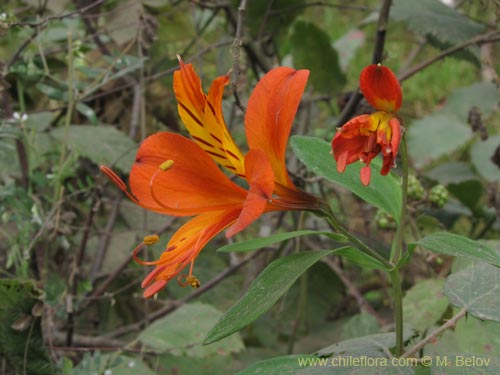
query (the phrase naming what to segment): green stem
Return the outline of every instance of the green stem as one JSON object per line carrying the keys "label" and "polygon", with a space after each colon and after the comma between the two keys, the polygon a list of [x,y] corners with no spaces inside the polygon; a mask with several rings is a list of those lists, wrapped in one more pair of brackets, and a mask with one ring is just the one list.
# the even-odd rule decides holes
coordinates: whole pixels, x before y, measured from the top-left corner
{"label": "green stem", "polygon": [[396,345],[395,356],[398,357],[402,355],[403,351],[403,312],[401,280],[400,275],[399,269],[396,268],[389,272],[390,277],[392,282],[393,295],[394,303],[394,311],[396,334]]}
{"label": "green stem", "polygon": [[403,135],[401,142],[401,146],[402,174],[402,200],[401,209],[400,220],[394,239],[392,243],[390,260],[393,265],[397,266],[402,254],[403,241],[407,210],[407,196],[408,174],[407,149],[405,139]]}
{"label": "green stem", "polygon": [[331,211],[330,207],[326,204],[324,204],[320,212],[324,215],[327,221],[334,230],[342,234],[348,238],[350,242],[351,242],[358,247],[358,249],[362,251],[368,255],[378,260],[388,269],[392,269],[393,265],[385,258],[376,251],[361,241],[355,236],[353,235],[338,222],[335,216]]}
{"label": "green stem", "polygon": [[407,196],[408,174],[408,164],[406,143],[404,137],[402,137],[400,151],[401,149],[402,169],[402,199],[400,221],[394,238],[392,243],[390,261],[394,265],[394,269],[389,272],[391,278],[392,284],[394,304],[394,315],[396,335],[396,348],[395,355],[399,357],[403,352],[403,311],[401,278],[398,264],[401,258],[402,254],[405,227],[407,211]]}

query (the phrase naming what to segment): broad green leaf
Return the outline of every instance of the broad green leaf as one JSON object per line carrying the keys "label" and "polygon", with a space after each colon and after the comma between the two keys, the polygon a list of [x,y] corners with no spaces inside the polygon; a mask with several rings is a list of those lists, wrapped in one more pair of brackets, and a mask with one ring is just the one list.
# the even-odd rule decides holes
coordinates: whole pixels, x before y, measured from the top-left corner
{"label": "broad green leaf", "polygon": [[67,139],[65,139],[65,128],[58,128],[52,131],[51,135],[63,144],[67,142],[67,146],[78,153],[80,155],[88,158],[99,165],[103,164],[121,171],[122,172],[128,172],[133,164],[136,148],[135,142],[112,126],[98,126],[72,125],[67,128]]}
{"label": "broad green leaf", "polygon": [[[359,356],[365,356],[374,358],[379,357],[386,357],[386,353],[390,352],[390,349],[396,346],[395,337],[395,333],[380,333],[342,341],[329,346],[318,351],[317,355],[322,356],[336,356],[340,355]],[[406,330],[403,335],[405,341],[412,336],[411,330]]]}
{"label": "broad green leaf", "polygon": [[497,106],[500,100],[500,95],[495,84],[487,82],[482,82],[455,90],[450,94],[446,101],[445,105],[441,111],[457,115],[462,121],[466,122],[468,119],[470,109],[475,106],[479,109],[484,119],[488,117]]}
{"label": "broad green leaf", "polygon": [[323,251],[307,251],[280,258],[270,263],[252,283],[245,295],[228,310],[211,330],[208,334],[204,342],[206,344],[212,343],[232,334],[249,324],[270,308],[291,286],[307,269],[322,258],[334,252],[334,250],[327,250]]}
{"label": "broad green leaf", "polygon": [[344,173],[338,173],[336,163],[331,153],[331,148],[330,144],[323,140],[318,138],[301,136],[294,136],[291,141],[292,148],[297,156],[308,168],[311,171],[343,186],[364,200],[371,204],[388,212],[399,222],[401,207],[401,194],[400,179],[392,173],[386,176],[381,176],[378,172],[383,164],[379,158],[374,159],[371,164],[373,169],[371,177],[371,182],[369,186],[362,185],[360,178],[361,163],[355,163],[348,165]]}
{"label": "broad green leaf", "polygon": [[[288,30],[290,25],[297,16],[301,14],[305,0],[275,0],[270,3],[269,0],[253,0],[246,3],[245,21],[252,37],[267,35],[275,37],[285,34]],[[264,17],[266,17],[266,22],[262,22]],[[234,3],[239,5],[239,2]]]}
{"label": "broad green leaf", "polygon": [[306,68],[311,70],[309,81],[316,91],[326,93],[330,93],[339,91],[345,83],[346,79],[339,66],[339,58],[336,50],[332,47],[331,42],[327,34],[313,23],[299,21],[294,24],[293,32],[290,40],[294,66],[296,68]]}
{"label": "broad green leaf", "polygon": [[460,13],[452,7],[447,6],[438,0],[421,0],[417,1],[411,0],[395,0],[391,8],[390,15],[394,20],[406,22],[412,30],[424,36],[430,36],[437,39],[442,43],[455,44],[471,38],[479,34],[484,30],[484,26],[473,21]]}
{"label": "broad green leaf", "polygon": [[413,246],[418,245],[435,252],[449,255],[460,256],[482,261],[495,265],[500,266],[500,250],[498,249],[491,248],[483,244],[465,237],[447,232],[439,232],[428,235],[411,245]]}
{"label": "broad green leaf", "polygon": [[496,149],[500,146],[500,135],[490,137],[487,141],[477,141],[471,148],[471,159],[472,163],[481,176],[489,182],[500,182],[500,168],[498,165],[494,164],[491,158],[494,154]]}
{"label": "broad green leaf", "polygon": [[444,185],[452,184],[458,184],[466,181],[473,180],[477,179],[478,177],[473,171],[470,166],[470,165],[464,162],[451,162],[447,163],[443,163],[424,174],[428,177],[439,182]]}
{"label": "broad green leaf", "polygon": [[[317,363],[317,361],[321,359],[315,356],[307,354],[300,355],[291,355],[273,358],[257,362],[249,367],[237,373],[237,375],[293,375],[300,374],[300,371],[307,367],[305,364],[313,363]],[[325,364],[330,364],[329,360],[325,359]],[[329,370],[331,374],[331,369],[329,369]]]}
{"label": "broad green leaf", "polygon": [[472,133],[469,126],[455,115],[442,112],[437,112],[412,123],[407,132],[408,149],[411,157],[417,168],[422,167],[439,157],[450,153],[462,146],[471,138]]}
{"label": "broad green leaf", "polygon": [[[431,345],[427,345],[424,349],[425,355],[440,356],[445,356],[451,353],[462,353],[469,356],[473,355],[491,357],[491,361],[490,366],[496,366],[497,371],[492,372],[494,375],[500,373],[500,357],[492,358],[492,354],[497,356],[500,351],[500,323],[494,321],[480,320],[470,315],[459,320],[454,328],[445,332]],[[491,370],[494,369],[487,367]]]}
{"label": "broad green leaf", "polygon": [[373,315],[365,313],[361,313],[355,315],[351,317],[348,321],[342,328],[342,338],[343,340],[361,337],[369,335],[378,333],[380,328],[377,319]]}
{"label": "broad green leaf", "polygon": [[449,276],[445,285],[444,292],[452,304],[458,307],[465,307],[470,314],[484,320],[491,320],[500,321],[500,269],[487,263],[480,262]]}
{"label": "broad green leaf", "polygon": [[448,191],[456,197],[462,203],[469,208],[474,212],[478,204],[480,199],[483,194],[483,186],[479,180],[475,179],[473,180],[466,181],[456,184],[452,183],[447,186]]}
{"label": "broad green leaf", "polygon": [[121,355],[116,353],[108,354],[102,354],[98,351],[91,354],[87,353],[79,363],[69,373],[69,375],[110,374],[108,375],[156,375],[157,373],[144,364],[140,358],[136,357]]}
{"label": "broad green leaf", "polygon": [[403,314],[406,326],[411,327],[419,332],[423,332],[435,325],[439,320],[448,307],[448,301],[443,293],[444,279],[427,279],[429,280],[418,281],[412,288],[407,291],[403,301]]}
{"label": "broad green leaf", "polygon": [[141,333],[138,338],[146,346],[162,352],[168,352],[177,356],[184,355],[192,357],[201,358],[217,355],[227,354],[241,351],[245,347],[241,339],[238,335],[208,346],[203,346],[202,343],[204,337],[208,331],[218,320],[223,314],[212,306],[200,303],[193,303],[184,305],[171,314],[154,322]]}
{"label": "broad green leaf", "polygon": [[0,279],[0,319],[2,323],[0,327],[0,354],[20,373],[46,375],[56,374],[43,341],[39,316],[33,316],[33,309],[36,304],[40,305],[43,292],[35,287],[34,282],[28,281],[23,282],[13,279]]}
{"label": "broad green leaf", "polygon": [[338,242],[345,242],[348,240],[342,235],[324,231],[304,230],[274,234],[266,237],[258,238],[226,245],[216,250],[219,252],[248,252],[263,248],[287,240],[297,237],[307,235],[317,235],[329,237]]}

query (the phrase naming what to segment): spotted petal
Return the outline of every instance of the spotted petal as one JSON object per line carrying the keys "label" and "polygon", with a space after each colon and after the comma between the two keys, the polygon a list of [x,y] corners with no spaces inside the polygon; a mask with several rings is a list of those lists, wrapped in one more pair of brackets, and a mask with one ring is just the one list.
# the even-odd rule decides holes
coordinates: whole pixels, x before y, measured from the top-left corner
{"label": "spotted petal", "polygon": [[242,153],[229,134],[224,119],[222,109],[222,100],[224,87],[229,81],[229,75],[220,77],[214,80],[209,91],[208,96],[203,92],[200,79],[194,70],[191,64],[185,64],[179,57],[180,69],[174,73],[174,90],[178,103],[178,113],[194,141],[217,162],[232,173],[244,176],[244,159]]}

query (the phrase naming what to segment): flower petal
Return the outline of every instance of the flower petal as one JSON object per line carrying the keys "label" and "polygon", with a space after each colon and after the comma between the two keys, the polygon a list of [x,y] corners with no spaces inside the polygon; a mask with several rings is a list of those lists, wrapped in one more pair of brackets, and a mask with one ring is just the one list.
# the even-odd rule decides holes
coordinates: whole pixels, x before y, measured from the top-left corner
{"label": "flower petal", "polygon": [[207,212],[195,217],[180,227],[170,240],[165,251],[157,262],[157,266],[144,280],[142,284],[143,288],[147,287],[144,293],[144,297],[148,298],[155,294],[162,288],[185,267],[195,259],[208,242],[230,225],[237,219],[241,209],[234,209],[232,210]]}
{"label": "flower petal", "polygon": [[261,216],[264,211],[269,200],[271,199],[275,184],[274,179],[274,173],[270,163],[263,151],[259,150],[250,150],[245,157],[245,167],[247,178],[249,185],[249,190],[241,212],[236,223],[229,228],[226,233],[226,237],[230,237],[239,232],[245,228],[259,217]]}
{"label": "flower petal", "polygon": [[296,114],[309,74],[307,70],[296,70],[286,67],[279,67],[268,72],[257,84],[249,100],[245,118],[246,136],[250,149],[258,149],[263,151],[267,156],[274,171],[276,181],[280,184],[296,190],[287,172],[285,160],[285,152],[292,124]]}
{"label": "flower petal", "polygon": [[174,73],[174,90],[178,103],[178,112],[187,129],[197,144],[204,150],[218,163],[226,168],[232,173],[244,176],[244,159],[240,149],[236,146],[227,129],[222,112],[222,100],[224,87],[229,81],[229,75],[220,77],[214,80],[207,96],[203,92],[200,79],[194,70],[191,64],[185,64],[179,57],[180,69]]}
{"label": "flower petal", "polygon": [[402,100],[402,91],[398,80],[394,73],[388,68],[379,64],[373,64],[364,68],[360,76],[360,88],[367,101],[376,109],[388,112],[395,112],[399,110]]}
{"label": "flower petal", "polygon": [[337,163],[337,169],[339,173],[345,172],[346,165],[350,164],[356,161],[360,160],[360,154],[363,152],[366,141],[368,137],[360,135],[349,137],[347,139],[341,131],[337,132],[332,141],[332,148],[334,157]]}
{"label": "flower petal", "polygon": [[[141,145],[137,153],[135,162],[130,173],[130,185],[132,193],[142,204],[157,212],[178,216],[185,215],[194,215],[211,210],[220,210],[242,205],[246,196],[246,191],[232,182],[217,166],[209,156],[195,143],[189,139],[177,134],[165,132],[161,132],[148,137]],[[172,166],[164,172],[159,167],[167,160],[173,161]]]}

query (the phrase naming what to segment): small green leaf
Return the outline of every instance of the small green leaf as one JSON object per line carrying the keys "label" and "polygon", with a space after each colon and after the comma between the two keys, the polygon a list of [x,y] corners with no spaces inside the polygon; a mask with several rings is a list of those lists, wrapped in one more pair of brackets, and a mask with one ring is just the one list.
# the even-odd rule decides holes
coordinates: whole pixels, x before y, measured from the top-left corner
{"label": "small green leaf", "polygon": [[493,162],[491,158],[494,154],[496,149],[500,146],[500,135],[495,135],[484,141],[477,141],[471,148],[471,159],[472,163],[481,176],[489,182],[500,182],[500,167]]}
{"label": "small green leaf", "polygon": [[400,218],[402,196],[401,195],[400,179],[393,174],[382,176],[377,172],[381,167],[382,163],[379,158],[374,159],[371,164],[374,170],[371,177],[371,182],[369,186],[362,185],[359,174],[362,166],[361,163],[354,163],[348,166],[344,173],[338,173],[335,160],[331,154],[331,148],[330,144],[319,138],[300,136],[294,136],[291,141],[292,148],[297,156],[308,168],[311,171],[345,187],[364,200],[371,204],[388,212],[399,222]]}
{"label": "small green leaf", "polygon": [[500,269],[487,263],[480,262],[449,276],[445,285],[444,292],[452,304],[459,307],[465,307],[468,313],[484,320],[491,320],[500,321]]}
{"label": "small green leaf", "polygon": [[346,79],[340,68],[338,55],[336,50],[332,47],[331,42],[327,34],[313,23],[298,21],[294,26],[292,35],[290,40],[294,65],[295,68],[306,68],[311,70],[310,82],[317,91],[327,93],[338,92],[342,88],[346,81]]}
{"label": "small green leaf", "polygon": [[241,351],[244,347],[242,340],[239,336],[234,336],[225,340],[209,346],[203,346],[202,343],[203,338],[208,331],[217,321],[223,314],[212,306],[200,303],[193,303],[184,305],[171,314],[163,318],[156,321],[146,328],[138,337],[140,341],[149,347],[162,352],[168,352],[177,356],[184,355],[191,357],[202,358],[217,355],[233,353]]}
{"label": "small green leaf", "polygon": [[483,186],[479,180],[475,179],[473,180],[465,181],[457,184],[453,183],[447,186],[448,191],[461,201],[460,202],[469,208],[474,212],[481,197],[483,193]]}
{"label": "small green leaf", "polygon": [[469,86],[460,88],[452,92],[447,99],[442,111],[448,113],[457,115],[462,121],[466,122],[468,119],[470,109],[474,106],[478,108],[484,119],[491,115],[493,111],[497,106],[500,99],[500,95],[495,84],[487,82],[482,82],[480,83],[476,83]]}
{"label": "small green leaf", "polygon": [[444,185],[452,184],[459,184],[466,181],[473,180],[477,179],[478,177],[473,171],[470,166],[470,165],[464,162],[450,162],[441,164],[424,174],[428,177],[439,182]]}
{"label": "small green leaf", "polygon": [[64,128],[58,128],[50,132],[52,136],[61,142],[67,142],[68,147],[74,150],[80,155],[88,158],[98,165],[103,164],[119,170],[123,172],[128,172],[133,164],[136,148],[135,142],[114,127],[110,126],[97,126],[71,125],[67,130],[67,140]]}
{"label": "small green leaf", "polygon": [[248,252],[263,248],[287,240],[297,237],[307,235],[320,235],[329,237],[334,240],[340,242],[345,242],[348,240],[342,235],[324,231],[304,230],[291,232],[274,234],[266,237],[258,238],[226,245],[216,250],[219,252]]}
{"label": "small green leaf", "polygon": [[76,104],[76,108],[78,112],[85,116],[93,125],[97,125],[98,122],[97,117],[93,109],[82,102],[80,102]]}
{"label": "small green leaf", "polygon": [[246,294],[228,310],[211,330],[208,334],[204,342],[206,344],[212,343],[230,335],[244,327],[252,322],[271,307],[291,286],[307,269],[322,258],[334,252],[334,250],[326,250],[324,251],[308,251],[290,255],[276,260],[269,264],[255,280],[251,284]]}
{"label": "small green leaf", "polygon": [[40,82],[35,85],[38,90],[47,96],[51,99],[59,101],[65,101],[67,100],[67,96],[66,92],[59,88]]}
{"label": "small green leaf", "polygon": [[483,244],[465,237],[447,232],[439,232],[428,235],[410,246],[418,245],[435,252],[450,255],[467,257],[468,258],[483,261],[495,265],[500,266],[500,250],[491,248]]}
{"label": "small green leaf", "polygon": [[378,259],[374,258],[354,247],[343,247],[334,251],[334,255],[342,256],[359,265],[364,268],[371,269],[379,269],[388,270]]}
{"label": "small green leaf", "polygon": [[448,307],[448,301],[443,293],[444,279],[428,279],[416,283],[412,288],[407,291],[403,301],[403,315],[405,318],[405,324],[410,327],[418,331],[422,332],[434,326],[439,320]]}

